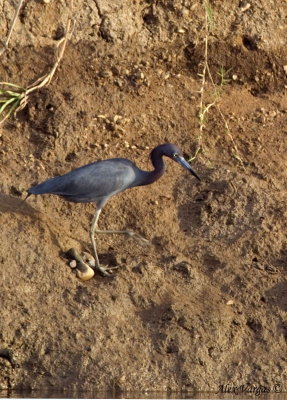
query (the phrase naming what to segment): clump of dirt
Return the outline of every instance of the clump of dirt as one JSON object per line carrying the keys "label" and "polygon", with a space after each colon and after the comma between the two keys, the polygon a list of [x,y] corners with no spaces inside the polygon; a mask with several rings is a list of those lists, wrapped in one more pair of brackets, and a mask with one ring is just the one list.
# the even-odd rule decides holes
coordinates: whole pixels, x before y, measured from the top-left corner
{"label": "clump of dirt", "polygon": [[[68,266],[64,253],[71,247],[90,252],[89,227],[95,208],[93,204],[71,204],[52,196],[34,196],[23,202],[25,190],[33,184],[96,160],[114,157],[127,157],[144,169],[150,169],[149,152],[156,145],[166,142],[176,143],[189,158],[195,153],[200,133],[198,115],[205,44],[205,9],[202,1],[122,1],[120,5],[103,0],[76,2],[73,9],[68,1],[36,1],[24,1],[8,50],[1,55],[0,80],[26,86],[49,71],[55,60],[59,43],[64,36],[67,17],[77,20],[59,67],[50,85],[34,92],[25,108],[1,126],[0,259],[1,270],[0,388],[24,390],[79,390],[119,392],[134,391],[218,391],[221,385],[264,385],[271,390],[286,381],[286,348],[287,330],[286,273],[287,251],[286,222],[287,103],[286,96],[286,3],[264,0],[259,4],[244,2],[211,2],[213,24],[208,43],[209,69],[218,90],[208,83],[203,87],[209,103],[216,100],[228,123],[233,142],[217,108],[210,107],[201,139],[203,150],[191,164],[203,180],[198,182],[168,159],[166,174],[154,185],[130,190],[110,200],[103,210],[99,223],[102,228],[129,228],[152,240],[148,247],[130,239],[113,236],[97,237],[100,260],[103,264],[120,267],[112,278],[97,276],[88,282],[79,281]],[[14,3],[4,2],[1,7],[0,34],[5,37],[14,12]],[[226,71],[224,86],[220,80],[222,68]]]}

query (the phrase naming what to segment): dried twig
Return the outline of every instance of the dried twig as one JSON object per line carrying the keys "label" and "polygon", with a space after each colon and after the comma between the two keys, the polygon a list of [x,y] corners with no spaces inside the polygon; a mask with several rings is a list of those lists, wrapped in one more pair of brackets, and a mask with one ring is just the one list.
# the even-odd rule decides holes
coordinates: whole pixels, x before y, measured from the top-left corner
{"label": "dried twig", "polygon": [[[55,62],[50,72],[46,74],[39,78],[26,88],[21,87],[17,85],[6,82],[0,82],[0,85],[4,85],[4,89],[0,90],[0,115],[4,113],[7,109],[8,110],[5,115],[0,122],[0,126],[13,112],[17,112],[24,108],[27,103],[29,95],[36,90],[48,85],[51,81],[58,67],[60,62],[63,57],[67,42],[70,35],[71,27],[71,19],[69,18],[67,22],[66,29],[66,35],[61,41],[58,46],[59,47],[57,57]],[[73,30],[74,25],[73,23],[72,30]],[[5,89],[7,87],[10,89]]]}
{"label": "dried twig", "polygon": [[212,11],[209,5],[208,1],[205,1],[205,26],[204,49],[204,56],[203,69],[201,74],[197,74],[201,77],[201,86],[199,91],[200,95],[199,110],[198,116],[199,122],[199,133],[197,147],[194,155],[190,159],[190,161],[194,160],[203,149],[202,141],[203,137],[203,132],[205,127],[206,121],[206,116],[208,113],[210,108],[215,105],[215,101],[211,103],[207,104],[204,103],[205,93],[205,88],[207,79],[207,72],[209,76],[210,74],[208,63],[208,43],[209,35],[212,23]]}
{"label": "dried twig", "polygon": [[20,10],[22,6],[23,0],[20,0],[18,4],[17,8],[15,12],[14,17],[5,42],[3,46],[4,47],[0,49],[0,56],[7,50],[10,39],[15,25],[16,20],[18,16]]}
{"label": "dried twig", "polygon": [[[208,48],[208,42],[210,33],[213,23],[213,14],[212,9],[209,3],[209,0],[204,0],[205,14],[205,26],[204,49],[204,54],[203,69],[201,74],[198,75],[201,77],[201,87],[199,91],[200,95],[199,112],[198,116],[199,120],[199,133],[197,147],[194,155],[189,159],[191,160],[195,159],[202,150],[203,152],[203,146],[202,142],[203,138],[203,132],[205,127],[206,121],[206,117],[211,107],[215,107],[218,111],[225,125],[226,133],[230,140],[232,145],[233,151],[233,155],[240,163],[245,170],[243,161],[240,155],[239,151],[232,134],[228,122],[221,109],[219,103],[219,97],[216,84],[213,78],[209,67]],[[204,100],[205,94],[205,89],[207,81],[208,77],[210,81],[215,90],[215,95],[214,99],[211,103],[205,104]],[[224,71],[221,71],[221,86],[229,80],[224,78]]]}

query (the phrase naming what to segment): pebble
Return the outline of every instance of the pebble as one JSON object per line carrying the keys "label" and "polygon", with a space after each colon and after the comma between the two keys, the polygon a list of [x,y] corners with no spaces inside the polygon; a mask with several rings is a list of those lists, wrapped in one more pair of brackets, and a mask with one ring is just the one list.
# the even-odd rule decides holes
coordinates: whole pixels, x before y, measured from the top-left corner
{"label": "pebble", "polygon": [[115,123],[119,120],[123,119],[124,118],[120,115],[115,115],[113,118],[113,122],[115,122]]}
{"label": "pebble", "polygon": [[273,110],[269,112],[269,116],[274,118],[275,117],[277,116],[277,111],[275,110]]}
{"label": "pebble", "polygon": [[173,268],[175,271],[179,272],[184,276],[190,278],[192,278],[192,272],[190,264],[186,261],[182,261],[174,265]]}
{"label": "pebble", "polygon": [[123,80],[118,78],[119,79],[115,79],[114,82],[119,88],[122,88],[124,85],[124,81]]}
{"label": "pebble", "polygon": [[256,117],[255,121],[259,123],[262,123],[266,122],[266,119],[264,115],[258,115],[260,116]]}
{"label": "pebble", "polygon": [[151,199],[150,202],[152,205],[157,205],[160,203],[156,200]]}
{"label": "pebble", "polygon": [[244,12],[248,10],[251,6],[250,2],[249,4],[248,2],[247,4],[241,7],[241,11]]}
{"label": "pebble", "polygon": [[87,264],[83,261],[83,259],[79,254],[76,249],[72,248],[66,252],[67,257],[72,258],[72,259],[69,264],[71,268],[76,262],[76,267],[74,267],[76,272],[77,277],[83,281],[85,281],[91,279],[94,275],[94,270]]}
{"label": "pebble", "polygon": [[94,275],[94,271],[91,267],[86,264],[85,265],[86,268],[81,268],[81,270],[77,268],[76,271],[76,273],[77,277],[83,281],[90,280]]}
{"label": "pebble", "polygon": [[105,119],[108,117],[105,115],[99,114],[101,115],[98,115],[94,118],[99,119]]}
{"label": "pebble", "polygon": [[76,260],[72,260],[72,262],[71,260],[69,264],[70,268],[72,268],[73,269],[77,267],[77,263]]}
{"label": "pebble", "polygon": [[276,274],[278,273],[278,269],[275,267],[271,265],[266,265],[265,268],[266,271],[271,274]]}
{"label": "pebble", "polygon": [[98,74],[99,76],[99,77],[103,78],[107,78],[112,76],[112,72],[108,70],[101,70],[101,72],[100,70]]}

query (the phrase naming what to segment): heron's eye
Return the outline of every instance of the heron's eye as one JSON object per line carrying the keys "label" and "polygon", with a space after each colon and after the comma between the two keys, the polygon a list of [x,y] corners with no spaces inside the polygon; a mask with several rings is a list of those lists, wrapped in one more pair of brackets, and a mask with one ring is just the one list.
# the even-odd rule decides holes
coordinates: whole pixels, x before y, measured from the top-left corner
{"label": "heron's eye", "polygon": [[179,154],[178,153],[174,153],[173,156],[173,158],[178,158],[179,156]]}

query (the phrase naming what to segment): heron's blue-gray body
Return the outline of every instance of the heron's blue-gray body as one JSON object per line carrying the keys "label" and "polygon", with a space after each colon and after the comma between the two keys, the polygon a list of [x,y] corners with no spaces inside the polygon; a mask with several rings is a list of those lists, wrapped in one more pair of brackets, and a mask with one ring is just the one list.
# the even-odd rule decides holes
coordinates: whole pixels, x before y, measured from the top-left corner
{"label": "heron's blue-gray body", "polygon": [[144,185],[151,183],[159,177],[158,174],[151,175],[151,172],[143,171],[138,168],[134,163],[126,159],[120,158],[115,158],[106,160],[95,162],[76,169],[64,175],[52,178],[28,190],[28,194],[52,194],[62,196],[66,201],[86,203],[89,202],[95,202],[100,209],[110,197],[129,188]]}
{"label": "heron's blue-gray body", "polygon": [[151,151],[151,159],[154,169],[153,171],[144,171],[139,169],[134,163],[129,160],[121,158],[116,158],[95,162],[76,169],[64,175],[52,178],[29,189],[27,194],[51,194],[61,196],[67,201],[84,203],[91,202],[95,202],[97,206],[97,210],[92,222],[90,234],[94,252],[97,267],[104,273],[105,269],[100,266],[97,253],[94,233],[115,233],[126,234],[147,241],[136,233],[129,231],[102,231],[97,228],[98,219],[102,208],[110,197],[127,189],[137,186],[147,185],[152,183],[159,179],[163,174],[165,169],[162,157],[167,156],[180,164],[192,173],[195,177],[199,178],[185,159],[179,149],[173,144],[166,143],[158,146]]}

